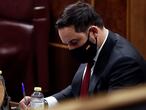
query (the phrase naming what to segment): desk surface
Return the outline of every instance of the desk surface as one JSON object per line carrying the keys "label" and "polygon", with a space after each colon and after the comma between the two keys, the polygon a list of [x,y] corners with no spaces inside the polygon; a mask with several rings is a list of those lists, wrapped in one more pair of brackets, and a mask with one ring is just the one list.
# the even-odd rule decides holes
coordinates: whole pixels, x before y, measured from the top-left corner
{"label": "desk surface", "polygon": [[[112,108],[115,108],[127,106],[134,104],[138,104],[141,103],[146,102],[146,83],[145,85],[135,86],[137,87],[132,87],[125,89],[113,91],[107,94],[103,94],[105,93],[98,95],[93,96],[95,97],[90,97],[82,99],[75,99],[67,100],[63,102],[52,108],[49,108],[49,110],[108,110],[106,109],[116,110]],[[45,104],[45,110],[48,110],[48,106],[49,105]]]}
{"label": "desk surface", "polygon": [[118,108],[125,107],[135,106],[135,104],[139,104],[140,105],[146,102],[146,85],[139,85],[141,86],[130,87],[126,89],[116,90],[109,93],[104,93],[99,95],[95,95],[95,96],[82,99],[70,100],[68,100],[60,104],[59,104],[51,109],[50,107],[49,110],[110,110],[114,110]]}

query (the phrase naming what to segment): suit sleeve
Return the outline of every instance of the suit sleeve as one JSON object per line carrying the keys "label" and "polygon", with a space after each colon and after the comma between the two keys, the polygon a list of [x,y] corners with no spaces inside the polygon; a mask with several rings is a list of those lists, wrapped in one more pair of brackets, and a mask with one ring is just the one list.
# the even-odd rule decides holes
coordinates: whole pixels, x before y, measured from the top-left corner
{"label": "suit sleeve", "polygon": [[73,97],[72,90],[72,88],[70,84],[69,86],[64,89],[61,91],[53,95],[53,97],[54,97],[59,101]]}
{"label": "suit sleeve", "polygon": [[141,83],[146,82],[145,75],[146,74],[144,70],[143,72],[143,66],[142,68],[141,63],[131,58],[121,58],[123,59],[119,59],[114,65],[111,70],[109,78],[109,90],[116,89],[127,86],[135,85]]}

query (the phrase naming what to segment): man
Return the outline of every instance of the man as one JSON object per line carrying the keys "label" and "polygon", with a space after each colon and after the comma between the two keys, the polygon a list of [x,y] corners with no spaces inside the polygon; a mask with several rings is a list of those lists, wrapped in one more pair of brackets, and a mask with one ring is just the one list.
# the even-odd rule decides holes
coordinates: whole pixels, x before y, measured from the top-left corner
{"label": "man", "polygon": [[[81,2],[77,2],[66,7],[62,15],[58,20],[56,24],[60,38],[64,44],[67,44],[70,52],[76,59],[82,63],[76,73],[73,79],[71,84],[66,88],[60,92],[44,99],[48,100],[47,101],[50,107],[63,100],[68,98],[79,97],[89,96],[97,93],[103,91],[107,92],[112,90],[121,88],[146,82],[146,71],[145,66],[146,68],[145,62],[141,55],[137,51],[129,42],[119,35],[110,31],[104,27],[103,21],[102,19],[89,4]],[[30,97],[25,97],[27,104],[24,103],[24,99],[21,100],[20,103],[21,108],[25,108],[30,101]],[[89,73],[88,78],[86,78],[86,70]],[[85,78],[87,83],[83,88]],[[87,79],[90,81],[88,83]]]}

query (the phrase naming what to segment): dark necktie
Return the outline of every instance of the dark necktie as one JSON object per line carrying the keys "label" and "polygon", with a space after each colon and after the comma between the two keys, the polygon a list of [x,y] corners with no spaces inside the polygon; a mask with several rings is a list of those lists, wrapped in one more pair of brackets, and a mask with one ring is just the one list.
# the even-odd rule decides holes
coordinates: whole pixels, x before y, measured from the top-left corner
{"label": "dark necktie", "polygon": [[90,63],[88,63],[87,66],[84,78],[83,78],[80,91],[80,97],[88,96],[88,92],[89,84],[90,80],[91,68],[92,67]]}

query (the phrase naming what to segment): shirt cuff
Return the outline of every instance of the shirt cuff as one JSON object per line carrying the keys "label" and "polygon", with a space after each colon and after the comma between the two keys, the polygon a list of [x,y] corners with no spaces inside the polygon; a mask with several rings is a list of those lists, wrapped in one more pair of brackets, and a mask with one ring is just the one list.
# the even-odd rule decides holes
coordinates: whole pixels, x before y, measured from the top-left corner
{"label": "shirt cuff", "polygon": [[52,96],[44,98],[47,102],[49,107],[50,108],[56,105],[58,102],[56,98]]}

